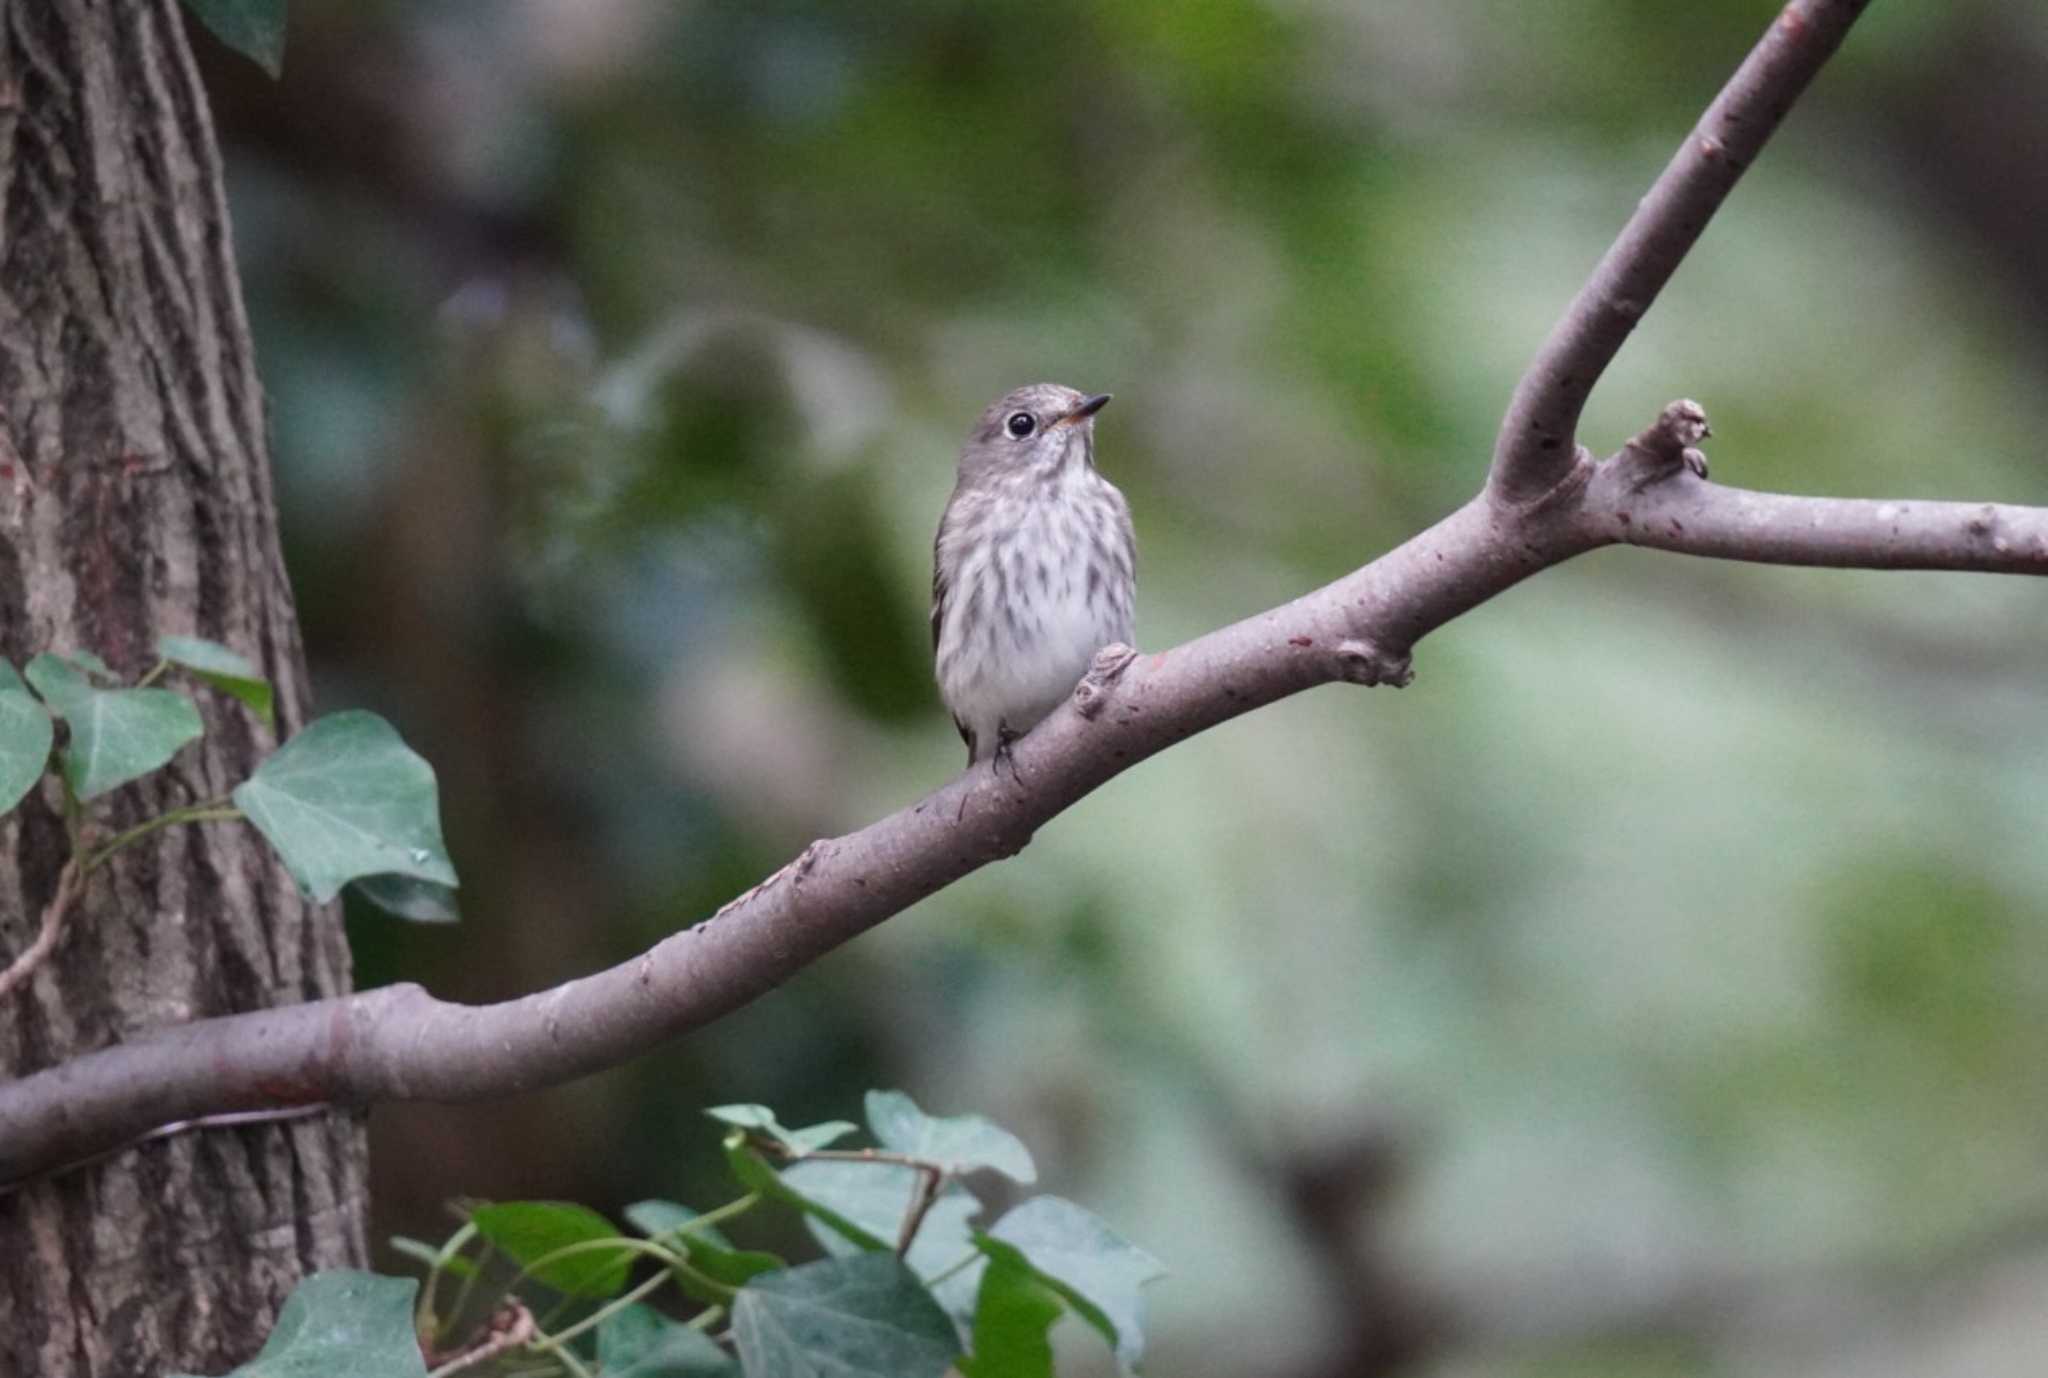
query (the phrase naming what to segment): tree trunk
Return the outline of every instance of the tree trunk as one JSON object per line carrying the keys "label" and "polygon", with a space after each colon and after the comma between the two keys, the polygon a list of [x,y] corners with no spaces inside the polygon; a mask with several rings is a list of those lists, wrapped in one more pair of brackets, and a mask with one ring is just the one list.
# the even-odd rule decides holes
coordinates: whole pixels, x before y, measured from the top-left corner
{"label": "tree trunk", "polygon": [[[258,383],[231,251],[217,148],[176,0],[0,0],[0,650],[17,665],[39,650],[94,650],[130,680],[151,666],[160,633],[192,633],[223,642],[258,662],[277,686],[280,738],[302,724],[307,700],[302,653],[278,544]],[[266,1126],[175,1134],[0,1198],[0,1373],[43,1377],[223,1371],[250,1356],[282,1298],[308,1270],[362,1262],[365,1154],[359,1122],[341,1114]],[[247,824],[214,823],[164,829],[93,875],[61,947],[0,1010],[0,1075],[16,1076],[141,1032],[192,1018],[345,992],[350,964],[337,913],[305,902]],[[208,733],[163,771],[97,800],[95,813],[113,827],[227,793],[274,744],[270,733],[223,696],[197,690]],[[57,794],[46,788],[0,821],[0,963],[28,946],[67,853]]]}

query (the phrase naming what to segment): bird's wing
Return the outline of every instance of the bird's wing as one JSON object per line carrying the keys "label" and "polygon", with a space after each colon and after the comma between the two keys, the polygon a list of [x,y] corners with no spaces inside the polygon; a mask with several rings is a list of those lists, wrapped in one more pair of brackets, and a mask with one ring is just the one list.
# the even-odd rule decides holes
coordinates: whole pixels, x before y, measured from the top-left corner
{"label": "bird's wing", "polygon": [[[950,500],[941,519],[934,543],[931,625],[934,657],[937,658],[951,590],[951,583],[943,554],[946,535],[953,516],[954,505]],[[953,715],[956,728],[969,750],[969,764],[973,763],[977,736],[959,716]]]}
{"label": "bird's wing", "polygon": [[937,656],[950,588],[950,583],[941,553],[946,527],[943,517],[934,547],[931,619],[931,629],[934,655]]}

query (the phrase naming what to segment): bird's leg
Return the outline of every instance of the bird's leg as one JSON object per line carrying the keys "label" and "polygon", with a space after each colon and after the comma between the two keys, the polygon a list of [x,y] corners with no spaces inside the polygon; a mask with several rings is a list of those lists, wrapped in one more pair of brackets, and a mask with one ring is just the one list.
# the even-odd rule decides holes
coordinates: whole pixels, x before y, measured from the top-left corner
{"label": "bird's leg", "polygon": [[991,760],[992,774],[999,775],[1001,766],[1007,763],[1014,782],[1021,786],[1022,782],[1012,750],[1012,744],[1024,734],[1013,730],[1000,721],[997,730],[997,743]]}

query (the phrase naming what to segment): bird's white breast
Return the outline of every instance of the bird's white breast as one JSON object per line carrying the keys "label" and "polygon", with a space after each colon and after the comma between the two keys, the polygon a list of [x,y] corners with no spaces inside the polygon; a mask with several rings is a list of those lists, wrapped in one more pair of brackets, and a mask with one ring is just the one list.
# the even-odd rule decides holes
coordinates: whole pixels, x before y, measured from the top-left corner
{"label": "bird's white breast", "polygon": [[1121,495],[1094,471],[1077,465],[1054,480],[1004,485],[940,553],[952,572],[945,636],[957,649],[938,666],[941,692],[951,710],[984,742],[993,742],[998,726],[1019,734],[1043,719],[1073,690],[1101,646],[1134,639],[1128,552],[1116,552],[1123,539]]}

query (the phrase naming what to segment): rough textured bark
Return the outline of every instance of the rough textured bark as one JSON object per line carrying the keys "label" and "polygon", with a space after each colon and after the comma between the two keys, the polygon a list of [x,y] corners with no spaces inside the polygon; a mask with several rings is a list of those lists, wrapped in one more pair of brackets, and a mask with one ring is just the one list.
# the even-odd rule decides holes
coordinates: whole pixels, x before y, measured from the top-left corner
{"label": "rough textured bark", "polygon": [[[148,669],[156,636],[174,631],[216,638],[258,661],[279,688],[280,734],[304,720],[305,670],[277,539],[258,382],[232,258],[219,159],[175,0],[0,0],[0,650],[18,663],[40,649],[92,649],[128,677]],[[327,1117],[182,1136],[132,1149],[89,1169],[0,1198],[0,1372],[52,1376],[218,1371],[248,1357],[282,1298],[305,1271],[362,1260],[364,1143],[353,1119]],[[337,914],[304,903],[249,828],[217,825],[168,829],[93,876],[62,946],[0,1010],[0,1076],[11,1079],[191,1018],[344,993],[350,965]],[[110,794],[95,806],[113,826],[227,792],[270,746],[270,734],[225,700],[200,693],[209,733],[160,774]],[[23,949],[55,884],[68,844],[51,794],[0,820],[0,956]]]}

